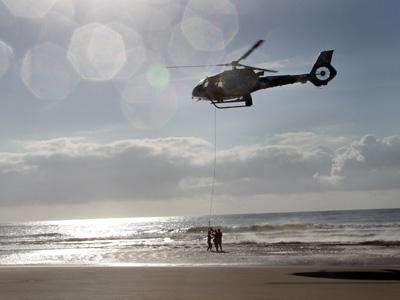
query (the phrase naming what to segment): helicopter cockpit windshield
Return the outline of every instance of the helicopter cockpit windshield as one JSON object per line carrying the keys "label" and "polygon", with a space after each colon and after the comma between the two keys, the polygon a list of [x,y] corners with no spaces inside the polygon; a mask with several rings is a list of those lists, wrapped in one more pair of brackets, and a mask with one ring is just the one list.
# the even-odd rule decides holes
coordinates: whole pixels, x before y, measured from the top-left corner
{"label": "helicopter cockpit windshield", "polygon": [[201,86],[206,88],[209,84],[209,82],[208,77],[203,79],[199,82],[198,86]]}

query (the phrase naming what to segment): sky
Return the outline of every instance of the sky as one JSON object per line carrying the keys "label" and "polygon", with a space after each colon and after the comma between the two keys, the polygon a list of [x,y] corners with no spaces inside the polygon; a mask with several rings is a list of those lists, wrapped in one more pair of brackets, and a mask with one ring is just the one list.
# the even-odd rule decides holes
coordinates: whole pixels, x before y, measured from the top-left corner
{"label": "sky", "polygon": [[196,102],[190,98],[193,87],[203,78],[223,71],[218,67],[191,69],[166,69],[170,65],[210,64],[228,62],[238,58],[259,39],[265,39],[265,43],[243,62],[248,65],[278,69],[280,74],[308,73],[320,51],[334,49],[333,64],[339,75],[325,87],[319,89],[311,84],[293,85],[254,92],[252,108],[217,111],[217,167],[213,214],[381,208],[400,208],[400,105],[398,87],[400,80],[400,5],[398,1],[322,0],[275,1],[203,0],[40,0],[0,0],[0,221],[17,221],[109,217],[127,217],[173,215],[206,215],[209,209],[213,164],[214,138],[214,108],[207,102]]}

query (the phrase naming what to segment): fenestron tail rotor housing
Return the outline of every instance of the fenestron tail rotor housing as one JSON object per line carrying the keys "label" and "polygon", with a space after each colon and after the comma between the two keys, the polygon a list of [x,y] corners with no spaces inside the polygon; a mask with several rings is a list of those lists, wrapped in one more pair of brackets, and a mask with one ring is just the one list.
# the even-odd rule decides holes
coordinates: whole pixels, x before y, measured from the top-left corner
{"label": "fenestron tail rotor housing", "polygon": [[323,66],[316,68],[315,76],[316,76],[318,80],[324,81],[330,78],[331,74],[331,72],[328,67]]}

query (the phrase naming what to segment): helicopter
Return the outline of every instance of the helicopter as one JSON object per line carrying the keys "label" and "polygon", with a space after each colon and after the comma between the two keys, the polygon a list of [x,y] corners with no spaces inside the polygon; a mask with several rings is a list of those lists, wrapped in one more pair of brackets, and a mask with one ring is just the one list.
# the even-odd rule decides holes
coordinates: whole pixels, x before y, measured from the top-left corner
{"label": "helicopter", "polygon": [[278,71],[269,69],[256,67],[245,65],[239,62],[245,59],[256,49],[264,43],[264,40],[258,40],[255,44],[238,59],[232,62],[212,65],[169,66],[168,68],[190,68],[216,66],[232,67],[231,68],[213,76],[202,79],[192,91],[192,99],[210,101],[216,108],[221,109],[248,107],[253,105],[251,93],[261,89],[266,89],[289,84],[310,82],[318,87],[326,85],[336,76],[337,72],[331,63],[334,50],[322,51],[318,57],[309,74],[263,76],[265,72],[272,73],[277,73]]}

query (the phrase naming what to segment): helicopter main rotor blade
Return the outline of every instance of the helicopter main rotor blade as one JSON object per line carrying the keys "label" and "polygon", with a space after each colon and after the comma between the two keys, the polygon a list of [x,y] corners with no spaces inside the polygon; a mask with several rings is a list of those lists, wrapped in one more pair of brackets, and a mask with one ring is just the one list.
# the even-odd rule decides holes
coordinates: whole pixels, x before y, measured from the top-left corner
{"label": "helicopter main rotor blade", "polygon": [[245,65],[241,64],[238,64],[238,65],[243,67],[248,68],[255,70],[266,71],[264,72],[276,73],[280,71],[270,69],[255,67]]}
{"label": "helicopter main rotor blade", "polygon": [[240,57],[237,61],[238,62],[246,58],[256,49],[264,43],[264,40],[258,40],[249,50]]}
{"label": "helicopter main rotor blade", "polygon": [[168,66],[165,68],[192,68],[205,67],[222,66],[229,66],[232,64],[228,63],[227,64],[223,64],[207,65],[193,65],[177,66]]}

